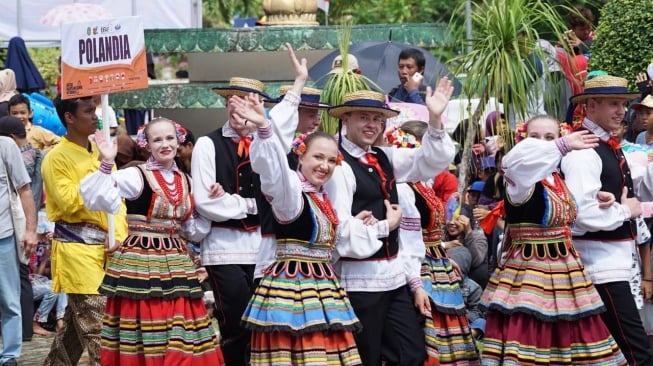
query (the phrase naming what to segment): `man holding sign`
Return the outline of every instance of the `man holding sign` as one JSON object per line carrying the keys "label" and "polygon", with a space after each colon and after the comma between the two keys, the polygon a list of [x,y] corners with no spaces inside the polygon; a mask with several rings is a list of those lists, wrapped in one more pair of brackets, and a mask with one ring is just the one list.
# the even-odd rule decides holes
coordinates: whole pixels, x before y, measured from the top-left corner
{"label": "man holding sign", "polygon": [[[76,364],[85,348],[89,351],[90,365],[99,365],[100,355],[100,335],[106,300],[105,296],[99,295],[98,290],[105,273],[108,220],[104,213],[89,210],[85,207],[79,191],[80,181],[88,174],[97,170],[100,163],[97,147],[87,138],[97,130],[97,119],[94,102],[91,97],[64,100],[54,99],[57,112],[67,131],[57,146],[47,154],[42,164],[42,173],[47,199],[46,210],[49,221],[55,222],[55,231],[52,243],[52,269],[53,291],[67,293],[69,301],[64,317],[65,326],[55,337],[44,365]],[[116,218],[115,240],[121,242],[127,237],[126,212],[124,204]]]}
{"label": "man holding sign", "polygon": [[[86,208],[79,191],[80,182],[87,174],[97,171],[100,163],[97,147],[89,141],[89,136],[95,133],[97,126],[96,104],[90,96],[101,94],[103,111],[108,110],[107,93],[146,88],[148,84],[143,27],[139,17],[130,17],[120,19],[106,19],[62,25],[62,97],[55,100],[57,112],[66,129],[66,134],[58,145],[45,158],[42,165],[42,174],[47,196],[46,212],[50,221],[55,222],[52,255],[53,290],[68,293],[69,301],[64,317],[65,325],[55,338],[44,365],[62,365],[77,364],[84,349],[88,349],[90,365],[100,365],[100,338],[106,298],[97,292],[105,273],[106,253],[127,237],[126,211],[124,203],[115,218]],[[103,129],[108,136],[110,127],[106,123]]]}

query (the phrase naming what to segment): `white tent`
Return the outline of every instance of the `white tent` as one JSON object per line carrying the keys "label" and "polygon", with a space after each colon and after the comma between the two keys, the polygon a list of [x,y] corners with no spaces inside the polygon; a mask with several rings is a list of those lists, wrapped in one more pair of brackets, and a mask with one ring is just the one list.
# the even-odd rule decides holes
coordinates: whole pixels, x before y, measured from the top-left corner
{"label": "white tent", "polygon": [[19,36],[25,40],[28,46],[34,47],[43,46],[58,46],[60,41],[60,28],[42,24],[42,19],[49,10],[62,4],[79,3],[89,3],[103,6],[114,18],[138,15],[142,17],[145,29],[188,28],[202,28],[202,0],[83,0],[79,1],[73,0],[2,0],[2,10],[0,14],[0,46],[6,46],[9,39],[15,36]]}

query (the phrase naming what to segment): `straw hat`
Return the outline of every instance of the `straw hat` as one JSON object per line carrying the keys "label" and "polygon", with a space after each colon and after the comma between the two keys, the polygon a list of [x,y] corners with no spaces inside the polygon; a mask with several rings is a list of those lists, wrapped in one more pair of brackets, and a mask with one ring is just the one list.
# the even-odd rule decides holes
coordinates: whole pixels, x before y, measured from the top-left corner
{"label": "straw hat", "polygon": [[652,95],[648,95],[648,96],[641,101],[641,102],[631,105],[632,110],[638,110],[642,108],[642,107],[646,107],[652,109],[653,109],[653,97]]}
{"label": "straw hat", "polygon": [[334,117],[339,118],[346,113],[356,111],[365,111],[381,113],[387,118],[396,117],[399,113],[399,111],[392,109],[386,104],[384,95],[380,93],[368,90],[362,90],[346,94],[343,98],[343,104],[329,108],[328,113]]}
{"label": "straw hat", "polygon": [[583,93],[577,94],[570,98],[570,101],[573,105],[579,103],[591,98],[612,98],[632,100],[638,97],[639,93],[629,91],[627,87],[628,82],[627,79],[608,75],[600,75],[588,80],[586,80]]}
{"label": "straw hat", "polygon": [[225,98],[233,95],[244,96],[248,95],[250,93],[255,93],[265,98],[269,98],[269,96],[264,92],[265,86],[262,82],[258,80],[238,77],[231,77],[228,87],[218,87],[211,89],[221,96]]}
{"label": "straw hat", "polygon": [[[299,104],[300,107],[311,109],[326,109],[330,107],[330,105],[325,103],[320,102],[321,91],[322,90],[308,87],[304,87],[302,91],[300,96],[301,100]],[[267,108],[271,107],[281,102],[288,91],[292,90],[292,86],[288,85],[284,85],[279,88],[280,96],[277,98],[267,99],[264,101]]]}

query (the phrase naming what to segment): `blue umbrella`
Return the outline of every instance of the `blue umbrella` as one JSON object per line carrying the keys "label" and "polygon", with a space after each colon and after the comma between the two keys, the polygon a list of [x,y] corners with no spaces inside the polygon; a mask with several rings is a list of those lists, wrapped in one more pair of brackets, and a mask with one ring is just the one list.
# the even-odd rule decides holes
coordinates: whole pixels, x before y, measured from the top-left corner
{"label": "blue umbrella", "polygon": [[[409,48],[416,48],[421,50],[425,57],[424,84],[434,87],[437,80],[446,75],[454,84],[454,95],[459,95],[462,85],[446,67],[429,52],[419,47],[403,43],[388,41],[367,41],[362,43],[352,44],[349,49],[349,53],[357,57],[362,74],[382,88],[381,92],[388,92],[394,87],[400,84],[398,76],[398,57],[402,50]],[[318,87],[323,87],[327,79],[327,75],[331,68],[334,58],[339,55],[340,51],[336,50],[323,58],[309,69],[309,77],[315,82]]]}
{"label": "blue umbrella", "polygon": [[19,37],[14,37],[10,39],[6,58],[5,67],[14,71],[16,78],[17,89],[21,92],[31,92],[38,91],[45,88],[45,83],[40,73],[34,64],[27,51],[24,40]]}

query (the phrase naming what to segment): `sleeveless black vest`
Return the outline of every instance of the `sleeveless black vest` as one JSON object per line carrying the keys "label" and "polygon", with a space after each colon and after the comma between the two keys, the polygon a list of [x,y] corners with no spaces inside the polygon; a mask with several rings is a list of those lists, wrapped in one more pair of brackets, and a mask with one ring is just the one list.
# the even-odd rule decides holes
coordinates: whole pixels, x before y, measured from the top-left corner
{"label": "sleeveless black vest", "polygon": [[[385,196],[381,186],[381,178],[377,172],[373,167],[363,163],[349,154],[344,148],[340,148],[345,160],[351,167],[356,180],[356,192],[354,193],[351,212],[352,217],[364,210],[370,210],[377,219],[382,220],[386,218],[386,209],[384,203]],[[394,204],[398,204],[398,195],[392,166],[388,158],[380,148],[371,147],[376,153],[376,157],[380,166],[385,173],[387,178],[385,190],[389,195],[390,202]],[[362,260],[377,260],[390,259],[396,257],[399,249],[398,242],[398,229],[390,231],[388,238],[382,239],[384,243],[380,249],[370,257]],[[342,258],[345,260],[357,260],[352,258]]]}
{"label": "sleeveless black vest", "polygon": [[530,198],[519,205],[513,205],[508,198],[504,200],[506,216],[505,214],[506,223],[511,224],[527,223],[541,225],[545,210],[544,188],[541,181],[536,183]]}
{"label": "sleeveless black vest", "polygon": [[259,215],[254,215],[248,214],[246,218],[242,219],[233,219],[222,222],[213,222],[212,226],[233,228],[250,232],[256,231],[260,225],[262,234],[272,234],[274,230],[273,218],[267,200],[262,196],[260,188],[260,179],[258,174],[254,173],[251,167],[249,156],[241,158],[237,153],[237,143],[234,143],[231,138],[224,137],[220,128],[207,135],[213,142],[215,150],[215,164],[216,182],[221,184],[226,193],[233,194],[237,194],[244,198],[252,198],[256,199]]}
{"label": "sleeveless black vest", "polygon": [[[630,171],[622,150],[615,151],[605,142],[600,139],[598,147],[594,148],[602,162],[602,170],[600,178],[602,186],[600,191],[606,191],[612,193],[615,197],[617,202],[621,202],[622,190],[624,186],[628,188],[627,198],[634,197],[633,183]],[[604,231],[588,232],[581,236],[574,236],[573,239],[578,239],[604,241],[609,241],[630,240],[636,238],[636,232],[635,221],[631,219],[623,222],[620,227],[612,231]]]}

